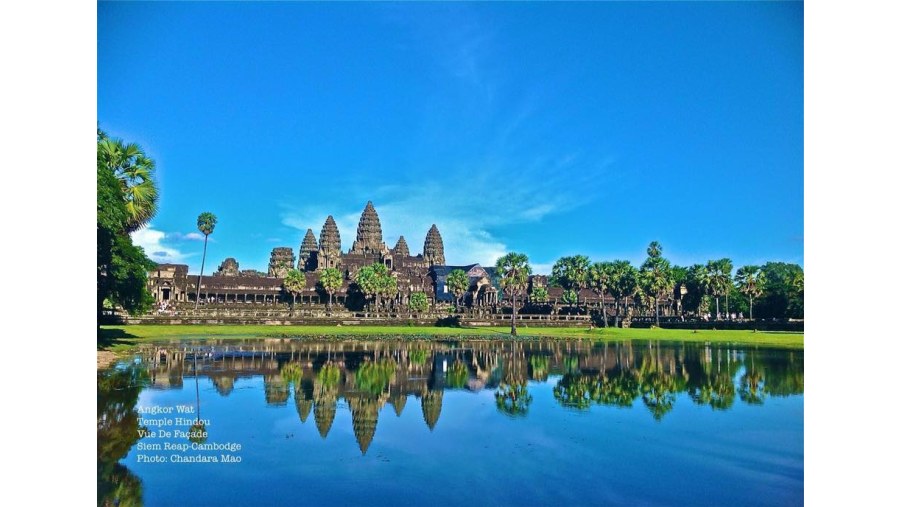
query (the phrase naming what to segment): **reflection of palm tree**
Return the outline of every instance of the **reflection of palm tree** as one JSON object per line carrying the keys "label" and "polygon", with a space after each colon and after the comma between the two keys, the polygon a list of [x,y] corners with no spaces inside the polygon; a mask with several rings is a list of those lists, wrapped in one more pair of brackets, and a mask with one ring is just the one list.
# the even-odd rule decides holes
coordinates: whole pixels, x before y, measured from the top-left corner
{"label": "reflection of palm tree", "polygon": [[539,355],[531,355],[529,359],[530,373],[531,378],[538,381],[546,381],[549,374],[549,361],[547,356]]}
{"label": "reflection of palm tree", "polygon": [[495,393],[495,398],[497,409],[504,414],[513,417],[523,416],[527,415],[530,404],[533,398],[528,392],[526,383],[508,384],[501,382],[498,389]]}
{"label": "reflection of palm tree", "polygon": [[740,388],[738,392],[740,399],[746,403],[754,405],[762,405],[766,395],[764,389],[764,381],[760,372],[754,369],[748,369],[746,373],[740,377]]}
{"label": "reflection of palm tree", "polygon": [[337,387],[340,380],[340,371],[337,366],[327,362],[317,374],[314,384],[314,404],[313,411],[317,429],[323,439],[327,436],[335,418],[337,402]]}
{"label": "reflection of palm tree", "polygon": [[701,405],[707,405],[716,410],[727,410],[734,404],[735,388],[732,378],[726,373],[714,373],[708,380],[698,388],[691,389],[690,395],[694,402]]}
{"label": "reflection of palm tree", "polygon": [[676,386],[671,376],[654,372],[641,384],[642,398],[644,403],[650,411],[655,420],[659,421],[669,412],[673,409],[675,400]]}
{"label": "reflection of palm tree", "polygon": [[565,374],[553,389],[554,398],[564,407],[580,409],[588,409],[593,398],[592,394],[593,388],[592,384],[596,385],[596,379],[589,376],[577,374]]}
{"label": "reflection of palm tree", "polygon": [[610,378],[603,378],[599,385],[595,400],[598,404],[622,407],[631,407],[634,400],[641,396],[640,386],[632,373],[621,372],[618,376]]}
{"label": "reflection of palm tree", "polygon": [[457,359],[449,368],[447,375],[447,385],[451,388],[461,388],[465,386],[469,377],[469,371],[465,364],[461,361]]}
{"label": "reflection of palm tree", "polygon": [[206,441],[208,434],[201,419],[200,414],[199,380],[199,373],[197,369],[197,352],[195,351],[193,355],[194,365],[194,370],[196,397],[197,408],[196,411],[196,418],[194,424],[190,427],[189,434],[189,441],[196,443],[202,443]]}
{"label": "reflection of palm tree", "polygon": [[373,395],[377,395],[385,391],[393,379],[396,369],[396,365],[393,360],[386,359],[377,361],[367,361],[362,364],[355,374],[356,387],[360,390]]}

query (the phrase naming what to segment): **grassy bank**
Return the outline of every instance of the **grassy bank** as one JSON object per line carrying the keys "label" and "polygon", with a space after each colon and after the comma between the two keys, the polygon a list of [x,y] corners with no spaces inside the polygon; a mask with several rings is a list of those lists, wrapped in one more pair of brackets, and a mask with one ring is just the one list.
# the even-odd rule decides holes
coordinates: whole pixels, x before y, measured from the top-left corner
{"label": "grassy bank", "polygon": [[[351,339],[362,338],[376,339],[395,336],[425,339],[447,337],[465,337],[489,339],[512,339],[507,328],[459,328],[437,327],[381,326],[283,326],[248,325],[134,325],[130,326],[102,326],[99,350],[124,351],[140,343],[185,338],[212,338],[219,339],[256,337],[343,338]],[[665,340],[691,342],[728,343],[769,346],[802,349],[804,333],[784,332],[758,332],[738,330],[706,330],[642,329],[596,328],[589,330],[583,327],[573,328],[553,328],[519,327],[519,338],[585,339],[611,341],[634,340]]]}

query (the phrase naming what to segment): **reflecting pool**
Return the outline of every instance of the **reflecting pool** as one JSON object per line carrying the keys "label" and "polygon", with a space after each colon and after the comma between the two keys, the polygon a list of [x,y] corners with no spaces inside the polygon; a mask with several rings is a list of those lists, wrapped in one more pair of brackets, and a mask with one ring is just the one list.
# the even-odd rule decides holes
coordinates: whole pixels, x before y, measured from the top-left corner
{"label": "reflecting pool", "polygon": [[142,347],[135,357],[98,374],[98,504],[108,505],[496,505],[803,505],[803,350],[637,341],[616,343],[577,341],[321,341],[269,339],[157,343]]}

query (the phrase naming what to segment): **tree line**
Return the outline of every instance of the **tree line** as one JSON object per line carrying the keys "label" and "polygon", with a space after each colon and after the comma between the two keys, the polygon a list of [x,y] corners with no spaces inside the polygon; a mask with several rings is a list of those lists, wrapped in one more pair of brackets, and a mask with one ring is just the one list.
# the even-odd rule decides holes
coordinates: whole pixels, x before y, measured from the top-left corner
{"label": "tree line", "polygon": [[[750,318],[803,318],[804,272],[800,265],[781,262],[768,262],[762,266],[746,265],[735,270],[732,260],[728,258],[710,260],[704,264],[685,266],[674,265],[663,256],[663,246],[655,240],[648,245],[646,258],[640,266],[634,266],[628,260],[592,261],[585,255],[563,256],[553,265],[548,282],[549,286],[563,288],[562,302],[577,308],[581,307],[580,292],[588,288],[598,296],[600,315],[604,325],[608,327],[611,313],[616,327],[620,324],[620,317],[634,313],[654,316],[658,326],[661,306],[671,315],[699,318],[731,319],[734,314]],[[524,293],[531,271],[527,255],[511,252],[497,261],[497,269],[503,289],[512,300],[514,324],[516,312],[516,296]],[[527,302],[534,304],[548,303],[549,298],[547,288],[531,284]],[[612,308],[607,303],[607,299],[612,299]]]}

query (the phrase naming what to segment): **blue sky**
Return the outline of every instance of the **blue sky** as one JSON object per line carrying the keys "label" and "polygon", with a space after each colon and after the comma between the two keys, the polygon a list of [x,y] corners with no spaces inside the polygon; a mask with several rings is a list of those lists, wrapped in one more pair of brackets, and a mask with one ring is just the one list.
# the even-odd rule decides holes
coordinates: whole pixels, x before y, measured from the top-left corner
{"label": "blue sky", "polygon": [[273,246],[298,247],[307,228],[318,234],[328,213],[337,219],[344,249],[350,248],[366,200],[375,202],[389,247],[403,234],[413,253],[419,253],[431,223],[440,227],[449,264],[490,263],[507,251],[525,252],[540,273],[562,255],[585,254],[595,260],[627,259],[640,264],[649,241],[660,240],[666,257],[682,266],[728,255],[737,266],[774,260],[803,263],[803,4],[778,2],[397,4],[383,3],[99,3],[98,8],[98,122],[111,135],[140,144],[157,163],[161,198],[158,216],[134,237],[156,261],[188,263],[197,272],[202,250],[195,217],[210,210],[220,219],[209,246],[207,272],[230,255],[244,268],[265,269]]}

